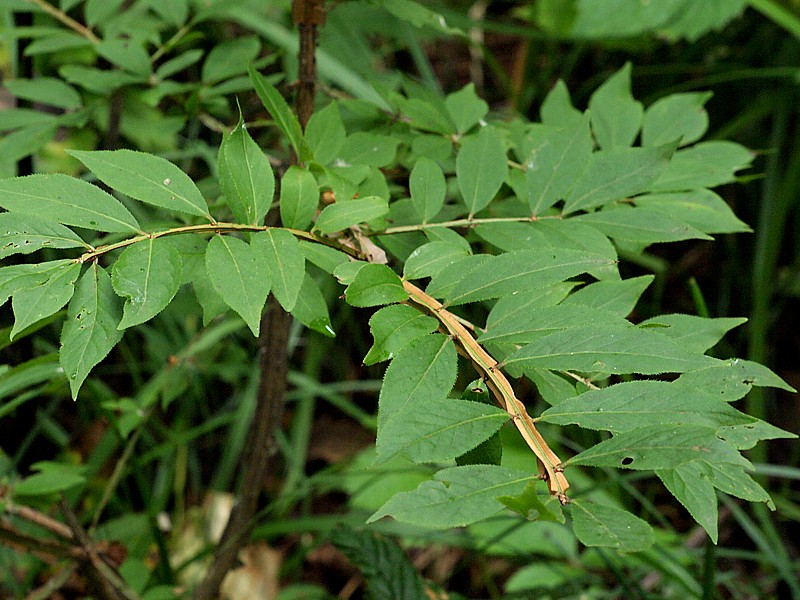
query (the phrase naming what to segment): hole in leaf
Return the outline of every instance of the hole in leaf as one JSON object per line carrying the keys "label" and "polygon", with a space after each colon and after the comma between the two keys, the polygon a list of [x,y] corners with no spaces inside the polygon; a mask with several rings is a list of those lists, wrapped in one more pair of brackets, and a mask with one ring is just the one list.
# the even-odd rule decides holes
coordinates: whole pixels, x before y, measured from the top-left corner
{"label": "hole in leaf", "polygon": [[623,466],[627,466],[633,463],[634,460],[633,457],[624,457],[621,462],[621,463]]}

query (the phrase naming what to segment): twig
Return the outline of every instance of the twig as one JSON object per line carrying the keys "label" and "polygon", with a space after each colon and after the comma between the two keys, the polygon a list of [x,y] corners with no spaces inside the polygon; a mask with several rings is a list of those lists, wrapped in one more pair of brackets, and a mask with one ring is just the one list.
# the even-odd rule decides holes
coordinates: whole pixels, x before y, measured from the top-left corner
{"label": "twig", "polygon": [[84,37],[94,44],[100,43],[101,39],[94,34],[89,28],[74,20],[65,13],[44,0],[27,0],[28,2],[37,6],[71,29]]}

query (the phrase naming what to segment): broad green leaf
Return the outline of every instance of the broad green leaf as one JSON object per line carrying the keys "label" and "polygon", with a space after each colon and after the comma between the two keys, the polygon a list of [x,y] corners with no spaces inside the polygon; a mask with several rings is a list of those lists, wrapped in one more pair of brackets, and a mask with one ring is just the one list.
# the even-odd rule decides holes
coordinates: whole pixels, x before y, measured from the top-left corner
{"label": "broad green leaf", "polygon": [[729,463],[749,468],[750,464],[734,447],[716,436],[716,428],[690,424],[674,424],[669,426],[659,425],[649,425],[621,433],[596,445],[565,461],[564,465],[582,465],[647,470],[670,469],[697,459],[702,459],[711,462]]}
{"label": "broad green leaf", "polygon": [[747,232],[752,231],[749,226],[737,218],[726,202],[715,193],[707,189],[697,189],[692,191],[677,193],[648,194],[635,197],[635,204],[680,220],[707,234]]}
{"label": "broad green leaf", "polygon": [[156,74],[159,79],[164,80],[199,61],[206,53],[200,49],[193,49],[176,55],[175,58],[166,61],[156,69]]}
{"label": "broad green leaf", "polygon": [[219,182],[227,203],[238,223],[261,225],[273,201],[275,186],[274,174],[268,160],[257,144],[252,139],[240,117],[239,125],[229,134],[225,134],[218,153]]}
{"label": "broad green leaf", "polygon": [[122,316],[121,301],[113,291],[111,277],[94,262],[84,273],[78,282],[68,308],[67,318],[61,333],[60,361],[69,382],[73,400],[77,397],[80,388],[91,369],[101,361],[122,338],[123,332],[117,328]]}
{"label": "broad green leaf", "polygon": [[28,254],[44,248],[55,248],[59,249],[81,247],[88,249],[88,245],[76,234],[66,227],[55,222],[48,221],[32,214],[8,212],[0,214],[0,259],[16,254]]}
{"label": "broad green leaf", "polygon": [[710,188],[735,181],[737,171],[749,167],[754,157],[753,153],[740,145],[730,141],[707,141],[676,151],[668,166],[652,184],[648,186],[648,191],[659,192],[690,190],[698,188]]}
{"label": "broad green leaf", "polygon": [[[460,466],[477,464],[492,465],[501,465],[503,453],[503,444],[498,430],[491,436],[472,449],[455,458],[456,464]],[[461,394],[461,399],[473,402],[479,402],[486,405],[494,406],[494,402],[490,396],[488,388],[482,380],[479,379],[469,383]]]}
{"label": "broad green leaf", "polygon": [[670,39],[684,38],[691,42],[696,40],[706,33],[712,30],[719,30],[730,21],[740,15],[747,5],[747,0],[718,0],[714,2],[707,2],[696,0],[687,3],[674,13],[673,18],[661,29],[660,33]]}
{"label": "broad green leaf", "polygon": [[345,297],[348,304],[359,307],[364,307],[395,303],[408,299],[408,295],[404,288],[401,280],[388,266],[380,264],[367,264],[358,270],[353,280],[345,290]]}
{"label": "broad green leaf", "polygon": [[526,369],[525,374],[536,386],[536,388],[543,400],[553,407],[577,395],[574,380],[571,382],[559,375],[551,371],[544,369]]}
{"label": "broad green leaf", "polygon": [[412,341],[400,351],[387,368],[379,397],[379,429],[386,423],[388,419],[408,405],[415,405],[420,402],[432,402],[447,397],[455,382],[457,367],[457,357],[455,347],[451,339],[443,334],[432,334]]}
{"label": "broad green leaf", "polygon": [[636,552],[645,550],[651,546],[655,540],[654,532],[649,524],[625,510],[612,506],[575,499],[569,505],[574,533],[580,542],[589,547],[609,547],[624,552]]}
{"label": "broad green leaf", "polygon": [[270,273],[271,288],[274,295],[283,308],[288,312],[292,311],[303,283],[305,272],[305,259],[297,239],[289,231],[273,228],[268,230],[254,234],[251,240],[251,246],[258,255],[258,259],[264,261]]}
{"label": "broad green leaf", "polygon": [[189,13],[188,0],[150,0],[149,5],[154,11],[171,24],[179,27],[185,23]]}
{"label": "broad green leaf", "polygon": [[327,206],[322,210],[317,218],[314,228],[324,234],[331,233],[342,230],[354,225],[375,219],[389,213],[388,200],[374,196],[351,200],[339,201]]}
{"label": "broad green leaf", "polygon": [[366,261],[360,261],[356,260],[352,261],[347,260],[338,265],[332,274],[340,284],[345,285],[350,285],[355,278],[358,272],[362,268],[368,264]]}
{"label": "broad green leaf", "polygon": [[689,512],[692,516],[705,530],[714,544],[718,542],[718,503],[714,486],[709,480],[709,474],[701,461],[693,461],[671,469],[659,470],[655,472],[669,491]]}
{"label": "broad green leaf", "polygon": [[112,284],[116,293],[127,299],[123,308],[123,316],[118,328],[123,329],[146,322],[162,311],[172,300],[180,287],[182,275],[182,263],[180,255],[170,241],[162,238],[151,238],[132,245],[125,249],[114,265],[112,272]]}
{"label": "broad green leaf", "polygon": [[37,174],[17,178],[0,180],[0,206],[8,210],[40,217],[45,214],[48,218],[63,224],[77,226],[99,231],[127,233],[141,233],[140,228],[136,220],[120,202],[97,187],[86,182],[63,174]]}
{"label": "broad green leaf", "polygon": [[723,492],[751,502],[765,502],[772,505],[772,501],[768,493],[745,472],[742,466],[724,462],[718,463],[702,461],[709,472],[711,481],[715,487]]}
{"label": "broad green leaf", "polygon": [[567,87],[563,80],[559,79],[544,99],[540,111],[541,120],[543,124],[561,128],[566,128],[575,127],[581,124],[584,118],[582,113],[573,107]]}
{"label": "broad green leaf", "polygon": [[718,436],[730,443],[740,450],[748,450],[753,448],[759,441],[777,439],[793,439],[798,437],[796,434],[785,431],[764,421],[756,419],[752,422],[736,425],[727,426],[722,428],[718,431]]}
{"label": "broad green leaf", "polygon": [[217,291],[209,276],[205,261],[205,256],[203,256],[203,260],[199,266],[192,274],[192,284],[196,298],[202,309],[203,313],[203,325],[206,326],[216,317],[229,310],[229,306]]}
{"label": "broad green leaf", "polygon": [[461,89],[448,95],[445,100],[445,104],[450,115],[456,127],[457,132],[461,134],[465,133],[484,118],[488,112],[489,108],[486,102],[476,95],[474,83],[470,83]]}
{"label": "broad green leaf", "polygon": [[378,4],[398,18],[411,24],[416,27],[422,27],[426,26],[443,33],[460,34],[464,33],[459,29],[448,26],[444,17],[439,13],[432,10],[421,3],[411,0],[375,0]]}
{"label": "broad green leaf", "polygon": [[386,360],[390,360],[413,340],[427,335],[434,332],[438,327],[438,321],[407,305],[401,304],[397,304],[380,308],[369,320],[370,329],[374,342],[364,359],[363,363],[368,366]]}
{"label": "broad green leaf", "polygon": [[109,19],[118,11],[124,0],[87,0],[84,6],[84,12],[86,24],[92,27]]}
{"label": "broad green leaf", "polygon": [[576,182],[576,174],[581,173],[590,160],[593,145],[588,118],[573,127],[553,130],[536,142],[525,162],[525,177],[529,206],[533,215],[538,215],[565,197]]}
{"label": "broad green leaf", "polygon": [[525,565],[514,572],[505,583],[504,590],[508,597],[525,597],[526,593],[539,593],[542,589],[549,590],[557,590],[566,589],[572,582],[579,581],[585,574],[582,568],[574,566],[563,561],[550,561],[538,560],[536,562]]}
{"label": "broad green leaf", "polygon": [[691,351],[704,352],[716,345],[728,331],[745,323],[747,318],[705,318],[693,315],[677,314],[670,314],[651,318],[640,323],[639,327],[651,327],[657,332],[669,337]]}
{"label": "broad green leaf", "polygon": [[514,294],[502,297],[496,303],[487,317],[486,327],[487,331],[510,322],[515,322],[526,317],[531,312],[546,307],[555,305],[563,300],[576,284],[569,282],[561,282],[549,285],[540,286],[523,294]]}
{"label": "broad green leaf", "polygon": [[265,262],[258,254],[253,247],[240,239],[229,236],[216,235],[210,240],[206,252],[206,265],[209,276],[216,290],[229,307],[242,317],[254,335],[258,336],[260,328],[261,314],[270,290],[270,272]]}
{"label": "broad green leaf", "polygon": [[464,276],[476,270],[480,267],[489,263],[493,257],[486,254],[479,254],[465,257],[443,268],[431,281],[426,289],[426,293],[437,298],[442,298],[451,293],[454,287],[458,285]]}
{"label": "broad green leaf", "polygon": [[681,375],[677,381],[686,386],[712,390],[720,400],[730,402],[743,398],[753,386],[761,386],[778,388],[791,392],[795,392],[794,388],[790,386],[768,368],[755,362],[734,358],[688,372]]}
{"label": "broad green leaf", "polygon": [[276,124],[289,141],[295,152],[301,160],[308,160],[312,158],[312,153],[305,140],[298,119],[278,90],[262,75],[251,65],[248,70],[251,81],[258,96]]}
{"label": "broad green leaf", "polygon": [[594,227],[612,239],[646,244],[672,242],[690,239],[700,239],[711,240],[712,238],[688,224],[662,213],[644,208],[619,205],[602,210],[572,217],[577,221]]}
{"label": "broad green leaf", "polygon": [[73,261],[66,259],[52,261],[13,265],[0,268],[0,305],[4,304],[10,296],[29,289],[33,289],[43,284],[55,273],[67,268]]}
{"label": "broad green leaf", "polygon": [[469,251],[461,244],[443,241],[434,241],[423,245],[414,250],[405,262],[403,275],[405,279],[415,279],[435,276],[444,268],[460,259],[470,255]]}
{"label": "broad green leaf", "polygon": [[451,460],[474,448],[495,433],[509,418],[508,413],[500,408],[481,403],[441,397],[437,398],[418,398],[388,418],[378,431],[376,464],[384,462],[400,452],[414,462],[439,462]]}
{"label": "broad green leaf", "polygon": [[720,363],[713,358],[689,351],[659,333],[630,326],[585,324],[556,332],[525,346],[507,358],[503,363],[515,366],[616,374],[635,373],[647,374],[678,373]]}
{"label": "broad green leaf", "polygon": [[446,182],[441,168],[432,160],[423,156],[418,158],[412,169],[409,180],[410,195],[417,214],[422,218],[424,224],[436,216],[441,210],[446,196]]}
{"label": "broad green leaf", "polygon": [[343,252],[322,244],[304,241],[300,240],[300,247],[306,259],[327,273],[332,274],[339,265],[350,262],[349,256]]}
{"label": "broad green leaf", "polygon": [[593,154],[588,165],[567,196],[564,208],[564,214],[601,206],[612,201],[624,199],[647,190],[667,169],[674,151],[674,145],[656,147],[642,148],[628,148],[598,151]]}
{"label": "broad green leaf", "polygon": [[32,469],[38,472],[13,485],[13,495],[26,496],[42,496],[65,491],[87,482],[84,473],[84,467],[46,461],[33,464]]}
{"label": "broad green leaf", "polygon": [[76,90],[61,79],[46,77],[37,77],[33,79],[17,78],[3,81],[3,86],[13,95],[22,99],[66,109],[75,109],[81,106],[81,96]]}
{"label": "broad green leaf", "polygon": [[328,337],[335,337],[335,333],[332,327],[326,302],[318,285],[309,274],[305,273],[302,286],[298,295],[297,300],[291,312],[293,316],[305,326]]}
{"label": "broad green leaf", "polygon": [[617,281],[601,281],[588,284],[569,295],[564,301],[564,305],[578,304],[609,311],[624,317],[632,312],[641,295],[654,279],[654,275],[645,275]]}
{"label": "broad green leaf", "polygon": [[214,46],[208,54],[202,68],[201,75],[202,82],[206,84],[212,84],[234,76],[246,73],[249,64],[257,58],[261,47],[259,39],[254,36],[244,36],[222,42]]}
{"label": "broad green leaf", "polygon": [[508,168],[506,152],[497,129],[487,125],[481,129],[476,136],[465,137],[456,160],[456,173],[458,186],[470,215],[477,213],[488,205],[497,193],[507,176]]}
{"label": "broad green leaf", "polygon": [[520,293],[541,286],[551,284],[613,262],[603,257],[583,251],[567,249],[552,250],[545,248],[537,250],[520,250],[493,257],[464,276],[446,296],[448,305],[454,305],[500,297],[507,294]]}
{"label": "broad green leaf", "polygon": [[292,164],[281,179],[280,194],[280,207],[281,221],[285,227],[304,230],[312,223],[320,198],[317,182],[311,172]]}
{"label": "broad green leaf", "polygon": [[368,524],[386,516],[391,516],[401,522],[431,528],[448,528],[464,526],[493,516],[505,508],[497,497],[519,495],[534,476],[522,471],[516,471],[493,465],[466,465],[442,470],[435,475],[433,480],[423,482],[416,490],[396,494],[368,519]]}
{"label": "broad green leaf", "polygon": [[332,102],[312,115],[306,127],[305,136],[307,142],[313,153],[315,162],[324,165],[330,163],[338,154],[346,138],[346,131],[342,121],[337,103]]}
{"label": "broad green leaf", "polygon": [[700,425],[719,429],[724,426],[755,423],[754,419],[722,402],[705,390],[662,381],[632,381],[617,384],[598,390],[588,391],[574,398],[568,399],[543,412],[540,419],[561,425],[577,424],[584,428],[610,431],[615,434],[628,431],[648,425],[659,425],[667,427],[673,424]]}
{"label": "broad green leaf", "polygon": [[388,136],[365,132],[356,132],[346,138],[337,156],[337,160],[342,161],[348,165],[366,165],[376,167],[385,167],[394,160],[399,140]]}
{"label": "broad green leaf", "polygon": [[531,481],[519,496],[502,496],[498,498],[506,507],[522,516],[529,521],[540,520],[565,523],[562,507],[558,499],[547,492],[541,481]]}
{"label": "broad green leaf", "polygon": [[160,157],[142,152],[123,149],[112,151],[85,151],[69,150],[68,153],[78,159],[102,181],[112,188],[130,197],[152,205],[167,209],[210,218],[208,207],[202,195],[189,176],[172,163]]}
{"label": "broad green leaf", "polygon": [[393,97],[398,107],[398,111],[413,129],[434,132],[443,136],[453,136],[456,132],[455,126],[441,98],[421,97],[414,96],[406,98],[398,94]]}
{"label": "broad green leaf", "polygon": [[628,62],[618,71],[603,83],[592,95],[589,101],[589,109],[594,133],[600,147],[605,150],[617,148],[626,148],[632,145],[638,134],[641,126],[644,111],[641,103],[635,100],[631,93],[631,63]]}
{"label": "broad green leaf", "polygon": [[693,93],[673,94],[660,99],[651,105],[645,112],[642,134],[642,146],[658,146],[680,139],[679,145],[683,146],[693,143],[702,137],[708,128],[708,115],[703,106],[713,95],[709,92]]}
{"label": "broad green leaf", "polygon": [[110,39],[106,39],[95,45],[94,48],[98,55],[104,58],[114,65],[120,67],[124,70],[139,76],[148,77],[151,73],[151,65],[148,54],[142,45],[129,38],[114,38]]}
{"label": "broad green leaf", "polygon": [[44,282],[32,288],[18,291],[14,293],[12,303],[15,321],[10,334],[10,339],[31,325],[53,314],[62,308],[73,296],[75,283],[80,275],[81,263],[69,261],[62,269],[51,271],[50,277]]}

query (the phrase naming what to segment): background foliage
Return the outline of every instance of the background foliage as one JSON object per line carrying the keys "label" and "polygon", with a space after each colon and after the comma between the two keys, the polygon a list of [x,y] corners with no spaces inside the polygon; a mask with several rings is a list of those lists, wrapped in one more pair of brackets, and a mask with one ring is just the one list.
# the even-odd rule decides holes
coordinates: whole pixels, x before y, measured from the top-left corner
{"label": "background foliage", "polygon": [[[497,123],[517,113],[550,124],[577,117],[549,91],[560,77],[579,108],[591,108],[602,149],[633,140],[623,126],[648,107],[641,144],[656,147],[671,143],[669,110],[660,122],[657,100],[679,92],[684,115],[706,103],[711,139],[738,140],[756,155],[718,144],[730,166],[720,173],[701,173],[709,186],[730,182],[735,171],[755,160],[743,183],[718,190],[755,234],[718,235],[714,245],[695,234],[653,240],[683,242],[642,250],[643,239],[591,213],[584,216],[616,241],[626,281],[652,284],[635,308],[634,323],[671,311],[717,317],[748,315],[751,321],[713,349],[717,357],[740,356],[770,365],[790,383],[795,382],[797,257],[793,236],[798,160],[795,138],[798,18],[791,3],[673,0],[649,9],[640,3],[553,2],[438,4],[432,14],[406,2],[348,2],[330,5],[317,56],[323,93],[347,97],[339,103],[340,124],[328,108],[318,112],[305,137],[280,111],[272,83],[289,93],[297,75],[297,39],[286,2],[60,2],[57,14],[38,1],[3,0],[6,77],[0,160],[3,175],[56,172],[83,175],[84,165],[112,189],[120,184],[91,150],[129,148],[156,153],[181,167],[165,174],[143,154],[124,156],[139,171],[181,189],[182,205],[151,187],[124,190],[129,197],[203,217],[206,198],[236,197],[235,165],[247,158],[249,134],[267,151],[281,180],[281,217],[285,226],[308,228],[317,205],[308,203],[308,172],[289,165],[291,153],[325,164],[338,157],[370,167],[360,191],[400,197],[415,155],[429,156],[410,172],[411,207],[425,221],[436,217],[443,193],[463,195],[470,214],[483,208],[500,185],[466,174],[506,169],[489,128],[464,143],[458,155],[463,174],[444,192],[435,165],[448,160],[441,132],[465,133],[484,117]],[[309,256],[319,289],[306,280],[281,285],[253,264],[255,286],[270,278],[276,298],[298,318],[290,334],[292,388],[268,481],[269,504],[248,551],[268,598],[280,580],[283,597],[320,597],[346,589],[351,572],[329,541],[360,569],[372,597],[420,597],[434,584],[469,597],[589,593],[593,597],[668,595],[760,597],[767,593],[797,593],[796,532],[796,442],[758,446],[748,454],[779,509],[775,513],[722,496],[718,547],[708,544],[690,517],[715,530],[716,518],[686,513],[656,480],[614,472],[579,484],[602,498],[611,521],[621,505],[657,526],[653,548],[633,554],[583,547],[540,506],[540,520],[527,522],[505,514],[446,534],[383,520],[366,529],[333,528],[338,522],[358,527],[391,496],[429,478],[429,471],[394,460],[372,469],[368,450],[382,369],[374,364],[400,349],[370,347],[364,312],[336,299],[343,289],[321,271],[335,269],[328,254]],[[123,550],[121,572],[131,592],[150,598],[171,597],[178,585],[192,587],[206,558],[206,526],[236,484],[237,464],[257,398],[256,344],[237,317],[213,318],[230,305],[257,334],[261,312],[218,302],[231,288],[184,263],[192,253],[202,266],[201,249],[152,244],[167,266],[180,251],[184,265],[163,297],[174,300],[153,320],[127,331],[116,348],[85,383],[78,404],[68,401],[77,381],[64,376],[56,354],[63,314],[42,321],[18,316],[34,299],[14,294],[16,322],[5,329],[1,417],[3,474],[23,502],[6,505],[6,517],[27,523],[19,508],[29,505],[47,515],[60,491],[94,537]],[[0,549],[10,597],[58,583],[67,593],[80,594],[86,583],[12,545]],[[137,244],[120,255],[106,288],[130,299],[121,313],[125,325],[143,323],[154,315],[131,301],[142,284],[124,263],[136,264]],[[791,398],[755,388],[746,398],[747,412],[795,432],[798,418]],[[370,306],[388,299],[370,297],[371,279],[359,290],[356,273],[339,273],[351,305]],[[229,202],[237,223],[260,223],[269,204]],[[132,219],[157,229],[171,217],[125,199]],[[334,210],[316,219],[315,229],[329,233],[356,222]],[[678,126],[686,143],[696,142],[707,125],[701,111]],[[503,428],[505,464],[528,460]],[[731,216],[723,226],[717,213],[716,230],[690,223],[707,234],[747,229]],[[406,277],[433,275],[432,266],[407,259]],[[383,237],[378,242],[405,260],[412,246]],[[457,242],[443,234],[435,250],[459,254]],[[328,181],[338,198],[353,187],[344,177]],[[70,224],[119,232],[119,224],[83,221]],[[569,423],[566,406],[548,410],[554,423]],[[588,447],[601,439],[586,432],[568,439]],[[399,123],[386,123],[378,106],[404,116]],[[382,217],[384,208],[378,201],[359,221]],[[390,537],[413,549],[414,568]],[[533,211],[548,209],[548,199],[527,198]],[[506,231],[477,233],[495,245]],[[191,279],[196,297],[173,290]],[[298,315],[298,297],[317,303]],[[275,185],[263,171],[257,190]],[[658,472],[672,493],[679,482]],[[247,127],[237,126],[237,98]],[[247,75],[248,63],[268,77]],[[611,121],[600,125],[604,102]],[[544,398],[548,382],[534,380]],[[333,312],[319,319],[324,301]],[[292,244],[275,236],[264,243]],[[675,177],[693,177],[684,166]]]}

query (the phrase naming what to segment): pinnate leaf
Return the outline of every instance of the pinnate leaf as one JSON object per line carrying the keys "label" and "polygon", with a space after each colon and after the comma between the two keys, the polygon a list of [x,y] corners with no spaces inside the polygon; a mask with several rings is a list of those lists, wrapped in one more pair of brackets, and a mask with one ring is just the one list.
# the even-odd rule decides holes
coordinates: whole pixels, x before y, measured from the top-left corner
{"label": "pinnate leaf", "polygon": [[68,267],[73,261],[63,259],[54,261],[48,261],[41,263],[29,263],[13,265],[0,268],[0,305],[6,302],[9,297],[23,291],[34,288],[42,284],[50,278],[54,272],[60,271]]}
{"label": "pinnate leaf", "polygon": [[94,262],[81,276],[69,305],[66,321],[61,332],[60,362],[68,379],[73,399],[77,397],[79,390],[91,369],[101,361],[122,338],[123,332],[117,328],[122,316],[121,302],[112,289],[111,276]]}
{"label": "pinnate leaf", "polygon": [[456,160],[456,173],[458,185],[463,199],[471,215],[486,207],[494,197],[506,179],[508,170],[506,152],[498,132],[492,126],[485,126],[477,135],[465,138]]}
{"label": "pinnate leaf", "polygon": [[625,552],[635,552],[647,549],[654,543],[655,539],[653,531],[649,524],[625,510],[616,507],[583,500],[574,500],[569,504],[572,520],[573,530],[576,536],[584,545],[592,547],[609,547]]}
{"label": "pinnate leaf", "polygon": [[305,272],[303,283],[294,306],[291,312],[293,316],[307,327],[328,337],[335,337],[335,333],[332,327],[328,310],[324,297],[316,282],[309,274]]}
{"label": "pinnate leaf", "polygon": [[434,332],[438,327],[438,321],[432,317],[423,314],[419,311],[401,303],[380,308],[370,319],[369,323],[374,342],[363,361],[365,365],[371,365],[382,361],[391,359],[413,340],[427,335]]}
{"label": "pinnate leaf", "polygon": [[643,110],[642,104],[634,99],[631,93],[631,63],[626,63],[624,67],[604,82],[592,95],[589,102],[589,109],[591,114],[592,126],[600,147],[606,150],[614,148],[623,148],[631,146],[637,135],[642,124]]}
{"label": "pinnate leaf", "polygon": [[77,226],[99,231],[127,233],[137,233],[141,231],[137,222],[127,209],[117,200],[97,187],[86,182],[63,174],[36,174],[23,177],[0,180],[0,205],[7,210],[37,216],[45,215],[49,218],[63,224]]}
{"label": "pinnate leaf", "polygon": [[583,121],[583,115],[579,110],[575,109],[571,101],[568,89],[563,80],[559,79],[547,95],[542,104],[540,112],[542,124],[563,128],[575,127]]}
{"label": "pinnate leaf", "polygon": [[416,212],[422,219],[423,223],[427,222],[439,213],[444,203],[446,192],[446,182],[441,169],[434,161],[423,156],[418,158],[412,169],[409,180],[410,194]]}
{"label": "pinnate leaf", "polygon": [[180,255],[170,241],[162,238],[151,238],[132,245],[125,249],[115,264],[112,271],[112,284],[116,293],[127,299],[123,308],[123,316],[118,328],[123,329],[146,322],[162,311],[172,300],[180,287],[182,275],[182,263]]}
{"label": "pinnate leaf", "polygon": [[346,138],[346,131],[342,121],[337,103],[332,101],[325,107],[315,112],[311,117],[306,127],[305,138],[313,153],[315,161],[320,164],[327,164],[336,157]]}
{"label": "pinnate leaf", "polygon": [[9,212],[0,214],[0,259],[16,254],[28,254],[43,248],[64,248],[87,247],[83,240],[68,228],[56,222],[51,222],[31,214]]}
{"label": "pinnate leaf", "polygon": [[672,242],[690,239],[700,239],[711,240],[711,237],[680,220],[659,212],[640,207],[634,207],[622,205],[609,207],[603,210],[576,216],[573,220],[590,225],[612,239],[646,244]]}
{"label": "pinnate leaf", "polygon": [[648,194],[635,197],[635,204],[667,215],[675,219],[681,220],[699,230],[709,234],[722,233],[751,232],[750,227],[736,217],[726,202],[715,193],[707,189],[697,189],[688,192],[676,193]]}
{"label": "pinnate leaf", "polygon": [[265,261],[266,266],[270,273],[270,279],[272,291],[278,301],[287,312],[291,312],[294,307],[303,284],[305,272],[305,259],[297,239],[286,230],[273,228],[256,234],[252,236],[251,245],[261,260]]}
{"label": "pinnate leaf", "polygon": [[261,316],[270,288],[270,273],[265,263],[251,245],[237,238],[228,236],[216,235],[210,240],[206,252],[206,268],[213,285],[226,304],[241,316],[255,336],[259,334]]}
{"label": "pinnate leaf", "polygon": [[309,171],[292,164],[281,179],[280,200],[280,211],[282,223],[285,227],[304,230],[311,224],[319,202],[319,190],[316,179]]}
{"label": "pinnate leaf", "polygon": [[712,95],[710,92],[694,93],[673,94],[658,100],[645,111],[642,133],[642,146],[658,146],[680,139],[680,147],[694,142],[702,137],[708,128],[708,115],[703,106]]}
{"label": "pinnate leaf", "polygon": [[388,213],[389,209],[387,200],[376,196],[369,196],[352,200],[339,201],[325,207],[318,216],[314,228],[324,234],[339,231],[351,226],[378,218]]}
{"label": "pinnate leaf", "polygon": [[353,306],[364,307],[389,304],[406,300],[408,296],[399,277],[388,266],[380,264],[367,264],[358,270],[354,278],[345,291],[345,296],[348,303]]}
{"label": "pinnate leaf", "polygon": [[470,255],[469,248],[461,244],[448,241],[434,241],[417,247],[409,256],[404,265],[404,279],[414,279],[435,276],[444,268],[457,261]]}
{"label": "pinnate leaf", "polygon": [[669,314],[651,318],[639,323],[640,327],[653,327],[654,331],[667,336],[676,341],[689,350],[700,352],[704,352],[716,345],[728,331],[745,323],[747,318],[706,318],[693,315],[677,314]]}
{"label": "pinnate leaf", "polygon": [[474,83],[470,83],[461,89],[448,95],[445,100],[445,104],[449,114],[456,126],[456,130],[462,134],[466,132],[486,116],[489,109],[488,105],[485,101],[478,97],[475,91]]}
{"label": "pinnate leaf", "polygon": [[718,503],[714,486],[709,479],[709,474],[702,461],[694,461],[669,469],[659,470],[655,472],[669,491],[689,512],[692,516],[706,531],[714,545],[718,540]]}
{"label": "pinnate leaf", "polygon": [[617,314],[624,317],[631,313],[642,294],[655,278],[652,274],[621,280],[610,280],[594,282],[579,289],[568,296],[564,301],[564,305],[577,304],[600,309]]}
{"label": "pinnate leaf", "polygon": [[110,151],[81,151],[71,150],[67,152],[78,159],[102,181],[110,187],[134,199],[162,208],[210,218],[208,207],[201,193],[189,176],[172,163],[155,155],[126,149]]}
{"label": "pinnate leaf", "polygon": [[14,325],[10,333],[10,339],[31,325],[53,314],[62,308],[73,297],[75,283],[80,275],[81,267],[80,263],[72,261],[64,261],[68,263],[62,268],[51,271],[48,280],[34,287],[18,291],[13,296],[12,304],[15,318]]}
{"label": "pinnate leaf", "polygon": [[707,141],[677,151],[667,167],[647,190],[657,192],[691,190],[699,188],[709,188],[735,181],[735,173],[740,170],[749,167],[754,157],[753,153],[740,145],[730,141]]}
{"label": "pinnate leaf", "polygon": [[728,402],[737,400],[745,396],[753,386],[773,387],[792,392],[796,391],[768,368],[755,362],[734,358],[704,367],[695,369],[681,375],[677,381],[686,386],[712,390],[719,399]]}

